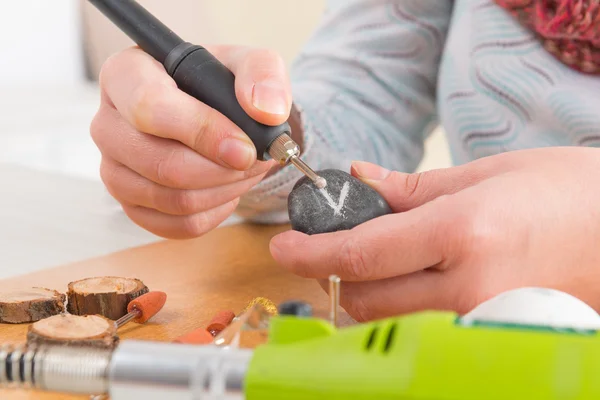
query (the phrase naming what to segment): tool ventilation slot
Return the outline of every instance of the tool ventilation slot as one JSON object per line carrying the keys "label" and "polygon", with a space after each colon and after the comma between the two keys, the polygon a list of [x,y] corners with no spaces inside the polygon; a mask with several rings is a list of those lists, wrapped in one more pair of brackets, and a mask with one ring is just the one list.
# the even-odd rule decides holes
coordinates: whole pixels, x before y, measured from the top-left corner
{"label": "tool ventilation slot", "polygon": [[[22,354],[20,358],[19,359],[19,378],[21,382],[26,382],[25,370],[27,366],[25,362],[25,354]],[[33,365],[31,365],[32,371],[33,369]]]}
{"label": "tool ventilation slot", "polygon": [[396,322],[391,324],[386,324],[373,327],[367,334],[364,347],[365,352],[375,351],[382,354],[385,354],[391,351],[395,342],[397,331],[397,326]]}
{"label": "tool ventilation slot", "polygon": [[370,351],[374,344],[375,344],[379,328],[380,327],[376,326],[370,332],[365,345],[365,350]]}
{"label": "tool ventilation slot", "polygon": [[385,343],[383,350],[384,353],[388,353],[391,349],[393,345],[395,337],[396,329],[397,325],[393,324],[388,331]]}
{"label": "tool ventilation slot", "polygon": [[11,382],[13,381],[12,364],[12,360],[13,354],[9,352],[5,359],[5,377],[1,377],[6,379],[6,381]]}

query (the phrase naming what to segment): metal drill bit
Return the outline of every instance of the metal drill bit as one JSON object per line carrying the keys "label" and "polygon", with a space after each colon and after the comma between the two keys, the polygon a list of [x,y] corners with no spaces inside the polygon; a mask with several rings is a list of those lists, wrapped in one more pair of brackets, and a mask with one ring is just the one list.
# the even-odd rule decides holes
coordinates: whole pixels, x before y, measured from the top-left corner
{"label": "metal drill bit", "polygon": [[336,328],[338,325],[338,315],[340,296],[340,284],[341,280],[339,276],[335,275],[331,275],[329,278],[329,288],[330,310],[330,321]]}
{"label": "metal drill bit", "polygon": [[308,177],[317,187],[317,188],[322,189],[326,187],[326,180],[318,175],[305,163],[300,158],[296,156],[291,156],[290,161],[294,166]]}

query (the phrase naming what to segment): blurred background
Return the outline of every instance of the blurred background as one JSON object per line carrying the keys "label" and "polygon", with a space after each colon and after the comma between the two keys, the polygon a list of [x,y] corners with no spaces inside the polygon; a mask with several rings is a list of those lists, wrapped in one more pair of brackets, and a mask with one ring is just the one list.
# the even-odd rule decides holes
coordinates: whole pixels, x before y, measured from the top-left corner
{"label": "blurred background", "polygon": [[[130,223],[104,189],[99,178],[100,155],[89,135],[89,126],[99,104],[99,94],[96,79],[103,63],[111,54],[134,44],[84,0],[21,0],[0,3],[0,161],[0,178],[3,182],[0,200],[0,277],[82,259],[150,242],[158,239]],[[252,45],[276,49],[289,64],[320,20],[326,0],[139,0],[142,4],[185,39],[199,44],[220,43]],[[421,170],[450,166],[449,152],[442,132],[438,130],[429,140]]]}
{"label": "blurred background", "polygon": [[[88,134],[89,124],[98,105],[99,97],[95,81],[102,64],[109,55],[133,44],[94,8],[82,0],[22,0],[18,2],[4,2],[0,7],[0,111],[0,161],[13,163],[98,180],[99,155]],[[140,2],[188,41],[199,43],[230,43],[269,47],[277,50],[287,62],[291,62],[319,20],[326,0],[169,0],[141,0]],[[427,157],[420,168],[428,169],[447,165],[449,161],[447,148],[439,131],[429,141]]]}

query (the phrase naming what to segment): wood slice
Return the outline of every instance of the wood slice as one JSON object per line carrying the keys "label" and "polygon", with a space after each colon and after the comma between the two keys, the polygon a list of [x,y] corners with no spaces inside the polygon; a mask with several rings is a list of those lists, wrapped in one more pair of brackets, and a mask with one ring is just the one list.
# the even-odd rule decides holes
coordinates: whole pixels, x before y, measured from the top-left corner
{"label": "wood slice", "polygon": [[117,328],[114,322],[101,316],[93,315],[80,316],[67,314],[61,314],[44,319],[34,323],[29,327],[27,335],[27,342],[30,344],[70,345],[77,346],[90,346],[102,348],[114,348],[118,343]]}
{"label": "wood slice", "polygon": [[101,315],[112,320],[116,320],[127,314],[127,306],[130,301],[148,292],[148,288],[140,280],[131,278],[111,277],[95,277],[68,283],[68,300],[67,309],[69,313],[76,315]]}
{"label": "wood slice", "polygon": [[28,323],[37,321],[64,312],[66,296],[54,290],[35,287],[26,289],[3,293],[0,293],[0,322],[5,323]]}

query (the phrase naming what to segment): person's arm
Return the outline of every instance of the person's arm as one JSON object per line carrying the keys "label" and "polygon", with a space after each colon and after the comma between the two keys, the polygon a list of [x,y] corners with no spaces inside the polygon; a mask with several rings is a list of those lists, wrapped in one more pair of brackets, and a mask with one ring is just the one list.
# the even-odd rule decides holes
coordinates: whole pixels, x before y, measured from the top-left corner
{"label": "person's arm", "polygon": [[[304,160],[315,170],[333,168],[348,171],[353,160],[365,160],[396,170],[411,172],[417,168],[423,156],[424,140],[437,123],[435,97],[438,68],[452,11],[452,0],[403,0],[391,2],[387,0],[330,0],[323,20],[293,65],[291,75],[295,108],[290,119],[295,138],[301,142]],[[301,175],[294,167],[289,166],[268,176],[243,197],[237,210],[238,214],[255,222],[274,223],[287,223],[287,196]]]}

